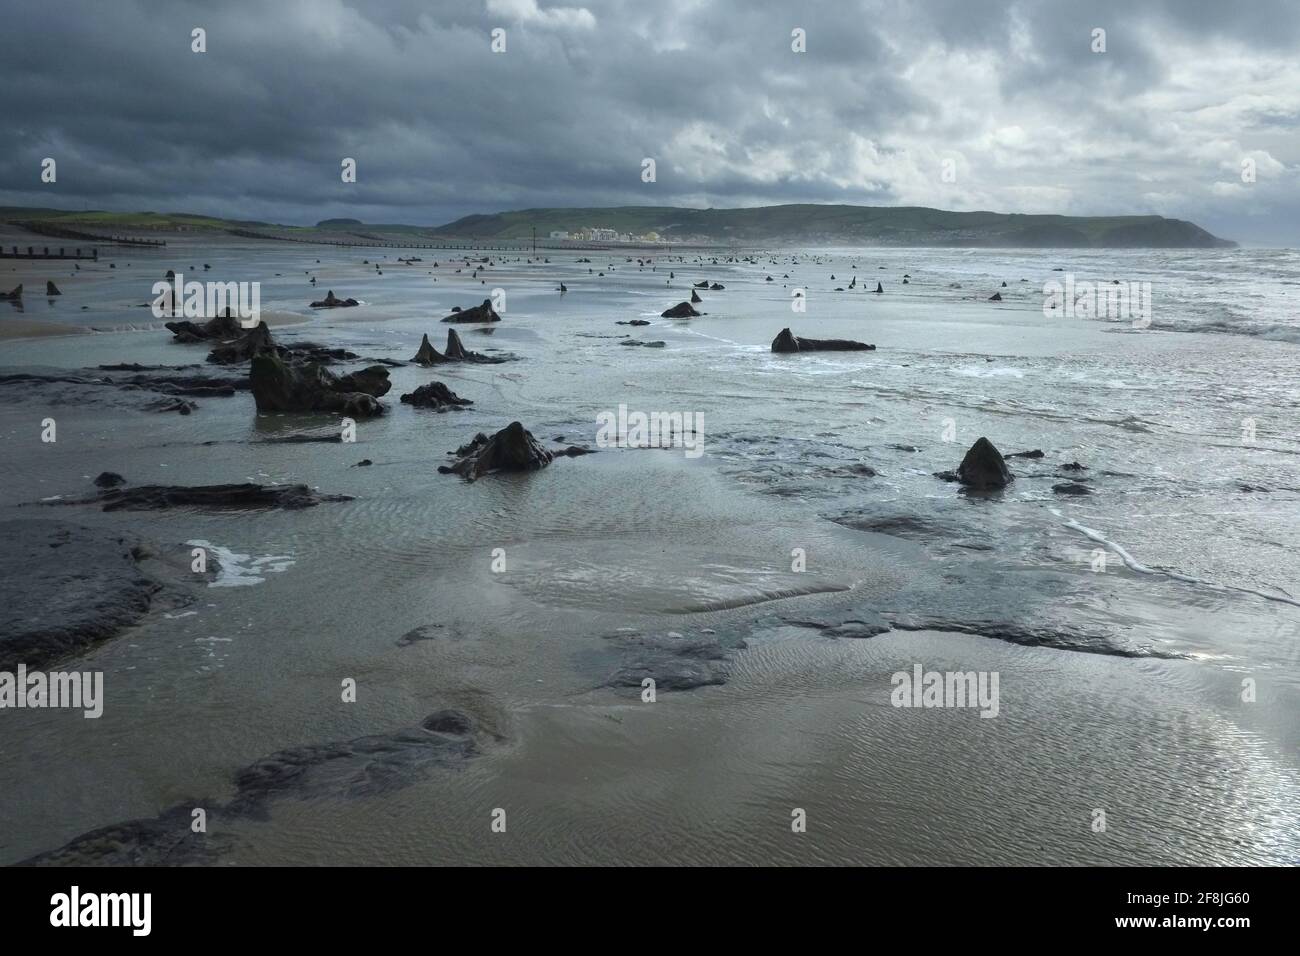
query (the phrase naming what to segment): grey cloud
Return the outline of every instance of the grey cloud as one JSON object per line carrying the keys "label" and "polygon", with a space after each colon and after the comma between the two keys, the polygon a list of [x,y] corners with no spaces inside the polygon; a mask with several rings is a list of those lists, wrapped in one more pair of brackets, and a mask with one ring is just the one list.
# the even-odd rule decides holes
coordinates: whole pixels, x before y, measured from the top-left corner
{"label": "grey cloud", "polygon": [[[1232,238],[1296,242],[1300,68],[1292,64],[1300,11],[1281,1],[1237,5],[1182,0],[1016,3],[962,0],[797,3],[777,0],[641,3],[634,0],[313,2],[293,4],[67,0],[45,3],[9,1],[0,42],[0,105],[8,148],[0,152],[0,203],[198,212],[296,223],[347,215],[372,221],[438,223],[472,212],[540,205],[853,202],[1102,214],[1154,212],[1191,219]],[[1276,161],[1248,193],[1234,187],[1233,164],[1257,150]],[[42,187],[37,174],[44,155],[59,159],[59,183]],[[955,185],[940,181],[939,162],[960,156],[963,175]],[[357,185],[339,182],[339,160],[348,155],[360,163]],[[208,30],[208,54],[190,53],[192,27]],[[639,181],[643,156],[657,158],[658,183]],[[489,32],[507,29],[508,53],[490,53]],[[1093,26],[1107,29],[1107,54],[1088,49]],[[808,53],[790,52],[792,28],[807,30]]]}

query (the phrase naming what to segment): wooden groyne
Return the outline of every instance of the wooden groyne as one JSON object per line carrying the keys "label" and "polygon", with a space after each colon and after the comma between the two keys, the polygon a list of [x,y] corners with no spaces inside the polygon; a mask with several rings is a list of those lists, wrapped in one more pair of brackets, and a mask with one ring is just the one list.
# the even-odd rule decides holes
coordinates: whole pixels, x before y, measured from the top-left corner
{"label": "wooden groyne", "polygon": [[22,252],[18,246],[10,246],[11,251],[7,251],[0,246],[0,259],[53,260],[87,260],[98,261],[98,250],[94,248],[87,249],[84,254],[82,248],[78,247],[69,252],[63,247],[59,247],[57,252],[51,252],[50,247],[43,247],[41,251],[36,251],[34,247],[26,247],[26,251]]}
{"label": "wooden groyne", "polygon": [[115,235],[103,235],[41,221],[27,221],[14,223],[27,231],[56,238],[77,239],[89,241],[138,247],[160,248],[166,246],[165,240]]}

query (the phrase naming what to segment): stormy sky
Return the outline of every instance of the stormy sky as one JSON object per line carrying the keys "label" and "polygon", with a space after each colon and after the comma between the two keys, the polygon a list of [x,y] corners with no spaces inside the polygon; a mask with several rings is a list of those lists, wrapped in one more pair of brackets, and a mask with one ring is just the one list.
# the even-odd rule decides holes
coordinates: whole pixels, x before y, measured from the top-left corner
{"label": "stormy sky", "polygon": [[[784,0],[215,0],[0,0],[0,204],[189,212],[294,223],[337,217],[434,225],[471,213],[537,206],[639,204],[729,207],[790,202],[828,202],[1080,214],[1158,214],[1193,220],[1216,234],[1248,243],[1300,245],[1300,5],[1291,0],[1045,0],[834,0],[825,3]],[[357,183],[340,182],[341,158],[357,159]],[[58,182],[40,183],[42,158],[56,158]],[[191,52],[193,28],[206,29],[207,53]],[[655,158],[657,182],[642,183],[642,159]],[[794,29],[806,31],[806,53],[791,51]],[[490,49],[495,28],[505,30],[505,53]],[[1093,52],[1095,28],[1105,29],[1105,53]],[[1254,161],[1255,183],[1242,182],[1244,160]]]}

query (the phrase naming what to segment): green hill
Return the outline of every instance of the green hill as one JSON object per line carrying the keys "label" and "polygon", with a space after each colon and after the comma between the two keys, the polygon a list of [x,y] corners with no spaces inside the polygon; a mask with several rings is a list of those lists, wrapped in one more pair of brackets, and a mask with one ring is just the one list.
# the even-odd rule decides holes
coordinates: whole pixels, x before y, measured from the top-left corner
{"label": "green hill", "polygon": [[1075,247],[1117,248],[1132,247],[1179,248],[1231,247],[1237,244],[1214,236],[1192,223],[1156,216],[1084,217],[946,211],[922,207],[883,207],[801,204],[733,209],[695,209],[642,206],[532,209],[465,217],[431,231],[445,237],[495,239],[522,239],[530,237],[534,227],[541,238],[553,231],[576,232],[589,228],[603,228],[638,236],[654,232],[664,239],[757,242],[787,241],[932,246]]}
{"label": "green hill", "polygon": [[393,224],[370,224],[347,218],[321,220],[314,226],[292,226],[181,213],[73,211],[28,207],[0,207],[0,221],[19,222],[37,220],[57,226],[126,231],[223,231],[236,228],[303,238],[367,237],[372,239],[469,240],[529,240],[534,233],[544,239],[557,230],[572,234],[595,227],[641,238],[652,232],[669,241],[870,245],[1065,248],[1228,248],[1237,244],[1216,237],[1190,222],[1155,216],[1085,217],[945,211],[923,207],[879,207],[844,205],[794,204],[734,209],[700,209],[646,206],[530,209],[468,216],[439,227]]}
{"label": "green hill", "polygon": [[81,226],[105,229],[174,231],[180,229],[192,230],[221,229],[236,226],[264,226],[268,224],[259,221],[229,220],[189,213],[123,212],[95,210],[72,211],[38,207],[0,206],[0,221],[37,221],[70,227]]}

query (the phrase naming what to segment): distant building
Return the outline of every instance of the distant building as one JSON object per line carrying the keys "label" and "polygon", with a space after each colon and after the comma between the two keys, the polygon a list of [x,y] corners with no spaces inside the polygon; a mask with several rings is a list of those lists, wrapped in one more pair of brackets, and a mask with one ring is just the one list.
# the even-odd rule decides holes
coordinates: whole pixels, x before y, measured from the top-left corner
{"label": "distant building", "polygon": [[604,228],[594,228],[590,230],[590,236],[592,240],[603,240],[610,241],[617,240],[618,236],[616,230]]}
{"label": "distant building", "polygon": [[551,231],[549,238],[555,240],[565,240],[569,239],[569,233],[566,231]]}

